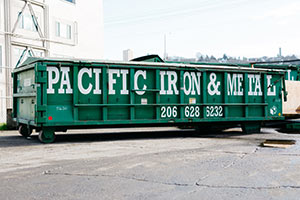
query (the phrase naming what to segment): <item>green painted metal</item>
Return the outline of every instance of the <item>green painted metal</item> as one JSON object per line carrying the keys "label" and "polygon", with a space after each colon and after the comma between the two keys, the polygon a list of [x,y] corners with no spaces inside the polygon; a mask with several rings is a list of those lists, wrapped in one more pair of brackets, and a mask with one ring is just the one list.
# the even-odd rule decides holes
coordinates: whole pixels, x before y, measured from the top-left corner
{"label": "green painted metal", "polygon": [[220,66],[167,63],[143,62],[122,62],[46,59],[29,58],[22,66],[14,70],[13,75],[14,80],[13,117],[19,124],[27,124],[34,128],[45,131],[42,138],[52,141],[50,137],[52,130],[57,130],[82,127],[145,126],[163,126],[193,124],[198,125],[211,123],[226,122],[233,124],[247,124],[247,122],[257,123],[268,120],[282,120],[282,101],[284,72],[280,70],[262,69],[256,69],[245,67]]}
{"label": "green painted metal", "polygon": [[261,123],[257,122],[256,123],[250,122],[248,123],[242,123],[242,129],[244,133],[248,134],[255,133],[259,133],[261,128]]}
{"label": "green painted metal", "polygon": [[286,128],[290,130],[300,130],[300,123],[299,122],[295,122],[295,123],[286,124]]}
{"label": "green painted metal", "polygon": [[152,62],[159,62],[163,63],[165,61],[162,59],[157,55],[146,55],[148,56],[144,56],[133,59],[130,61],[137,61]]}

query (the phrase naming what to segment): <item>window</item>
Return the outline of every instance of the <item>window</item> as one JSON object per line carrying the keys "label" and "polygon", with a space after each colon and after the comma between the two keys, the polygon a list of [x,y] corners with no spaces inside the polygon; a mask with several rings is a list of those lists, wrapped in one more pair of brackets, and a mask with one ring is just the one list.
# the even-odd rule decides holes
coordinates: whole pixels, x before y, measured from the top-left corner
{"label": "window", "polygon": [[34,56],[37,57],[44,57],[44,52],[42,51],[37,50],[33,50]]}
{"label": "window", "polygon": [[65,0],[72,3],[75,3],[75,0]]}
{"label": "window", "polygon": [[37,29],[34,22],[33,17],[32,18],[31,14],[27,13],[22,13],[19,20],[19,28],[31,31],[37,31]]}
{"label": "window", "polygon": [[56,36],[59,37],[60,37],[60,23],[59,22],[55,22],[55,25],[56,29],[55,27],[56,32]]}
{"label": "window", "polygon": [[56,31],[55,35],[58,37],[69,39],[73,38],[72,37],[72,29],[71,25],[62,23],[60,22],[55,22],[55,33]]}
{"label": "window", "polygon": [[66,33],[68,33],[66,35],[68,39],[71,39],[71,26],[69,25],[67,25],[67,29]]}
{"label": "window", "polygon": [[45,56],[45,52],[40,50],[32,49],[28,50],[30,49],[23,48],[15,47],[13,49],[13,56],[12,65],[15,66],[19,65],[20,64],[25,61],[28,57],[32,56],[37,57],[43,57]]}
{"label": "window", "polygon": [[[25,50],[25,48],[20,48],[16,47],[14,48],[13,49],[13,63],[12,63],[14,67],[17,67],[17,63],[19,62],[19,64],[23,62],[27,57],[25,56],[27,56],[24,51]],[[24,52],[24,53],[23,57],[24,56],[21,60],[21,57],[23,53]]]}

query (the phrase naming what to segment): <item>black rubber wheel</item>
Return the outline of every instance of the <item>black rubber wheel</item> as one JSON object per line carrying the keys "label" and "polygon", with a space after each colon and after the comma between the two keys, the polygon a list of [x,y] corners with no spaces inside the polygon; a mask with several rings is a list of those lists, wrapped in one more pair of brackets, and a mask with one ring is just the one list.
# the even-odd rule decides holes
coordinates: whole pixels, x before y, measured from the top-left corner
{"label": "black rubber wheel", "polygon": [[18,131],[19,129],[19,132],[21,135],[25,137],[29,137],[32,133],[32,128],[29,128],[29,130],[27,125],[20,125]]}
{"label": "black rubber wheel", "polygon": [[55,132],[51,130],[41,130],[39,133],[38,137],[40,141],[40,142],[45,143],[53,143],[55,141],[56,135],[55,137]]}

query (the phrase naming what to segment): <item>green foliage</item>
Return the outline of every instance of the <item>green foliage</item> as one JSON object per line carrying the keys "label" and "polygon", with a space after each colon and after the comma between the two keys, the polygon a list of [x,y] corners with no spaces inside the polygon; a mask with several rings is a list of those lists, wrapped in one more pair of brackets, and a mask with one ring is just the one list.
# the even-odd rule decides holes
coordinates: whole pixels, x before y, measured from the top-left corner
{"label": "green foliage", "polygon": [[7,130],[7,125],[4,123],[0,123],[0,130]]}

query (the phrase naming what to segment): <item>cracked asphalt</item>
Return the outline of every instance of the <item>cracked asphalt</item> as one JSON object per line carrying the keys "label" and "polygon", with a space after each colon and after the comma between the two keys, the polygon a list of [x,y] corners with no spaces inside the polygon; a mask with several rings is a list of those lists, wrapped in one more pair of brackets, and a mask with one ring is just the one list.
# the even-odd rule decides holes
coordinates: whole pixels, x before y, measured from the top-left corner
{"label": "cracked asphalt", "polygon": [[[239,128],[231,129],[222,132],[200,135],[192,129],[181,130],[176,128],[153,128],[144,128],[84,130],[67,131],[69,133],[58,133],[56,143],[46,145],[39,143],[36,132],[30,138],[24,139],[15,131],[0,131],[0,199],[92,199],[218,199],[299,199],[300,193],[300,134],[290,134],[280,133],[273,129],[264,128],[260,134],[244,135]],[[259,145],[266,139],[291,139],[296,140],[296,144],[286,148],[267,148]]]}

